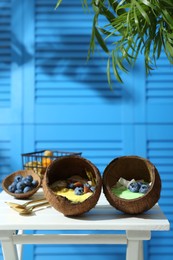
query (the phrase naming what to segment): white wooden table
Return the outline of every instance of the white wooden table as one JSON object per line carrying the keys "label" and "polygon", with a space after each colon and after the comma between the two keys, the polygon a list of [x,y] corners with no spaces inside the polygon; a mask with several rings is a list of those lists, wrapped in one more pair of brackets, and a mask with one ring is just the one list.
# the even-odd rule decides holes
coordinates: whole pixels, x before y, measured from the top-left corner
{"label": "white wooden table", "polygon": [[[169,222],[162,212],[158,204],[148,211],[146,213],[135,216],[124,214],[116,210],[110,206],[103,195],[100,198],[97,206],[82,216],[74,218],[68,218],[51,207],[40,210],[39,209],[29,216],[24,216],[20,215],[8,206],[4,201],[8,201],[24,203],[26,201],[17,200],[7,194],[3,191],[0,195],[0,237],[4,259],[5,260],[13,260],[22,259],[22,245],[25,244],[127,244],[126,256],[126,260],[143,260],[143,240],[151,240],[151,231],[164,231],[169,230],[170,226]],[[67,230],[74,231],[74,234],[44,234],[44,230]],[[42,234],[23,234],[24,230],[38,230],[42,231]],[[125,234],[105,234],[105,231],[111,231],[120,231],[124,230]],[[43,196],[42,190],[40,190],[31,198],[38,198]],[[87,235],[87,230],[100,230],[99,234],[89,233]],[[86,231],[85,234],[75,233],[76,230],[81,231]]]}

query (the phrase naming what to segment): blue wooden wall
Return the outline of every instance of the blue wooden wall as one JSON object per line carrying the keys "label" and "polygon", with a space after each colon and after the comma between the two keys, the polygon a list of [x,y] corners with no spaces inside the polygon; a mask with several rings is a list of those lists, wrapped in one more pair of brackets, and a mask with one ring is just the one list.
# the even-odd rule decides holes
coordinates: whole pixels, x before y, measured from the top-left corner
{"label": "blue wooden wall", "polygon": [[[124,82],[123,86],[116,82],[113,90],[109,89],[105,72],[106,60],[99,48],[93,59],[87,62],[86,58],[90,39],[92,19],[92,14],[83,11],[80,0],[64,0],[62,5],[58,10],[54,9],[56,0],[0,0],[0,176],[1,180],[8,174],[21,168],[21,153],[33,151],[39,149],[53,149],[71,151],[79,151],[96,165],[102,173],[105,167],[113,158],[124,155],[136,154],[147,158],[157,166],[162,180],[162,190],[160,204],[169,221],[173,224],[173,101],[173,68],[169,65],[163,53],[158,63],[158,67],[146,79],[142,56],[134,68],[126,75],[122,75]],[[24,259],[38,260],[70,259],[81,260],[91,258],[110,260],[114,259],[121,260],[125,259],[125,246],[107,246],[101,247],[97,245],[89,246],[25,246]],[[173,259],[173,231],[171,226],[171,232],[153,232],[151,241],[147,242],[145,246],[146,259],[151,260]]]}

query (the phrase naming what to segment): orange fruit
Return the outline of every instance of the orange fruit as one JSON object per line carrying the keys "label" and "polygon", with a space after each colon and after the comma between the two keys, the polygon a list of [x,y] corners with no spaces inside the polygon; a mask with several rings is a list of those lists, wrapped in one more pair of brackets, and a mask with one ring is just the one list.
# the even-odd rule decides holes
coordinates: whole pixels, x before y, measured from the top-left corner
{"label": "orange fruit", "polygon": [[49,150],[45,150],[44,152],[44,156],[53,156],[53,152]]}
{"label": "orange fruit", "polygon": [[42,160],[42,166],[46,168],[47,167],[51,164],[52,160],[49,158],[47,158],[43,157]]}

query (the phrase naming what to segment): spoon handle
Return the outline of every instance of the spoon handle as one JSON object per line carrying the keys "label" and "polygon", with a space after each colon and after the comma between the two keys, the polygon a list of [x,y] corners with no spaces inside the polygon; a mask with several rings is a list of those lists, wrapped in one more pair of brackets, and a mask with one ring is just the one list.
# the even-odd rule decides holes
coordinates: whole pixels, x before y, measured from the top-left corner
{"label": "spoon handle", "polygon": [[6,204],[7,204],[11,207],[16,207],[16,208],[20,207],[18,208],[22,207],[26,207],[26,206],[30,205],[43,201],[47,201],[46,198],[41,198],[43,199],[37,199],[26,202],[24,204],[20,204],[11,202],[6,202]]}
{"label": "spoon handle", "polygon": [[27,202],[22,205],[26,206],[32,204],[34,204],[42,201],[46,201],[47,202],[46,198],[41,198],[43,199],[35,199]]}
{"label": "spoon handle", "polygon": [[[45,203],[36,204],[38,205],[31,206],[27,208],[27,207],[24,209],[17,212],[22,215],[24,214],[27,215],[27,214],[31,214],[34,209],[43,207],[44,206],[49,206],[51,205],[47,202],[43,202]],[[16,209],[15,209],[16,211],[18,210]]]}
{"label": "spoon handle", "polygon": [[33,206],[30,207],[31,211],[34,209],[44,206],[46,206],[50,205],[49,202],[45,201],[47,202],[37,204]]}

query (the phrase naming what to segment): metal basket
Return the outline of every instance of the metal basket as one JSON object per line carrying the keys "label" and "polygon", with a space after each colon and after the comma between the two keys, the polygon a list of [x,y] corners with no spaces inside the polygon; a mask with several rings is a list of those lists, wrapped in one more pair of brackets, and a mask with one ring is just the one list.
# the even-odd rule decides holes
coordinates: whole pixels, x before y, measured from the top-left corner
{"label": "metal basket", "polygon": [[39,151],[32,152],[28,153],[25,153],[21,154],[22,158],[22,161],[23,169],[31,170],[30,169],[34,170],[39,176],[43,177],[44,173],[45,173],[46,169],[51,162],[56,159],[60,157],[68,156],[72,155],[76,155],[81,156],[82,153],[78,152],[77,153],[73,152],[59,151],[55,151],[51,150],[52,154],[51,156],[45,156],[44,154],[46,150],[43,150]]}

